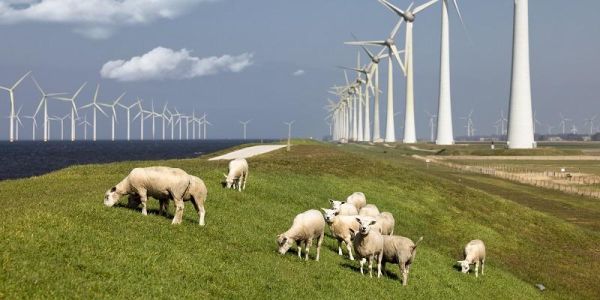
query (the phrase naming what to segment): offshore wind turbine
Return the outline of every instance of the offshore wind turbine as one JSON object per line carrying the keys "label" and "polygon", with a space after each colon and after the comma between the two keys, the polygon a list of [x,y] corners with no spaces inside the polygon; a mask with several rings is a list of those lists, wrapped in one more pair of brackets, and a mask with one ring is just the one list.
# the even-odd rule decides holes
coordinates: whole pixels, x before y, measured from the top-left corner
{"label": "offshore wind turbine", "polygon": [[56,115],[53,119],[52,117],[51,120],[59,121],[60,123],[61,133],[60,138],[62,142],[64,139],[64,120],[69,117],[69,114],[68,114],[63,117],[62,118],[57,116]]}
{"label": "offshore wind turbine", "polygon": [[507,143],[509,148],[514,149],[531,149],[536,147],[533,129],[530,69],[529,36],[528,0],[514,0],[514,20],[513,43],[513,57],[512,68],[511,91],[509,106],[508,138]]}
{"label": "offshore wind turbine", "polygon": [[23,128],[23,124],[20,118],[21,110],[22,110],[22,106],[20,106],[17,111],[15,115],[15,141],[18,141],[19,139],[19,126]]}
{"label": "offshore wind turbine", "polygon": [[243,139],[246,140],[247,138],[247,134],[246,136],[247,130],[246,132],[247,128],[247,124],[251,122],[251,120],[246,120],[248,121],[239,121],[243,126]]}
{"label": "offshore wind turbine", "polygon": [[32,141],[35,141],[36,139],[36,129],[38,125],[37,124],[36,117],[34,116],[24,116],[24,118],[31,119],[32,121]]}
{"label": "offshore wind turbine", "polygon": [[0,86],[0,89],[3,90],[7,91],[9,93],[10,101],[10,113],[9,117],[10,121],[9,130],[9,141],[12,142],[14,141],[14,128],[15,122],[14,124],[15,110],[15,102],[14,91],[19,85],[31,72],[31,70],[24,75],[14,84],[9,88],[9,87]]}
{"label": "offshore wind turbine", "polygon": [[160,116],[162,119],[162,139],[164,142],[165,138],[165,121],[169,120],[168,119],[166,114],[167,110],[167,103],[165,103],[163,107],[163,110]]}
{"label": "offshore wind turbine", "polygon": [[110,108],[112,110],[111,121],[111,141],[115,141],[115,126],[117,122],[118,124],[117,117],[116,108],[120,101],[125,95],[125,93],[123,93],[111,104],[101,103],[100,105]]}
{"label": "offshore wind turbine", "polygon": [[44,132],[43,139],[44,143],[49,140],[49,131],[48,127],[49,123],[48,114],[48,98],[55,98],[58,96],[64,95],[67,93],[47,93],[42,89],[40,85],[37,81],[33,75],[31,78],[37,88],[40,92],[42,96],[35,112],[34,117],[38,114],[42,106],[44,107],[44,111],[43,132]]}
{"label": "offshore wind turbine", "polygon": [[87,131],[88,127],[92,127],[93,125],[87,121],[87,115],[88,114],[84,115],[84,121],[78,124],[84,126],[84,140],[87,141]]}
{"label": "offshore wind turbine", "polygon": [[394,57],[400,66],[404,74],[406,75],[406,69],[399,56],[399,52],[395,44],[395,37],[398,32],[403,21],[402,18],[395,26],[386,40],[378,41],[363,41],[347,42],[344,44],[364,46],[369,45],[383,46],[387,48],[389,57],[388,63],[387,107],[386,129],[385,142],[396,142],[395,134],[394,113],[394,105],[393,100],[394,96],[393,83],[393,63],[391,57]]}
{"label": "offshore wind turbine", "polygon": [[412,9],[412,4],[404,11],[395,6],[386,0],[377,0],[393,12],[397,14],[400,18],[406,22],[405,53],[405,57],[404,61],[406,68],[406,100],[405,117],[404,134],[403,143],[417,143],[416,134],[414,103],[414,83],[413,60],[413,28],[415,19],[418,14],[432,5],[439,0],[433,0]]}
{"label": "offshore wind turbine", "polygon": [[[71,110],[71,141],[75,141],[76,137],[76,120],[79,118],[78,113],[77,107],[75,103],[75,101],[79,94],[86,85],[88,83],[83,83],[81,87],[75,92],[71,98],[61,97],[55,97],[55,99],[63,101],[71,102],[72,105]],[[47,111],[45,111],[45,114],[47,114]],[[41,92],[41,87],[40,90]]]}
{"label": "offshore wind turbine", "polygon": [[[138,98],[136,104],[139,108],[139,112],[138,113],[134,118],[134,120],[138,118],[140,119],[140,140],[143,141],[144,139],[144,120],[148,118],[150,113],[149,111],[144,110],[142,104],[142,100]],[[145,117],[144,114],[147,114]]]}
{"label": "offshore wind turbine", "polygon": [[126,106],[120,103],[118,105],[121,107],[126,110],[127,122],[127,140],[130,141],[131,137],[130,131],[131,119],[131,109],[132,109],[138,105],[138,104],[139,103],[135,102],[129,106]]}
{"label": "offshore wind turbine", "polygon": [[97,110],[98,110],[107,117],[109,116],[102,110],[102,109],[97,102],[97,98],[99,91],[99,84],[97,84],[97,87],[95,92],[94,95],[93,101],[89,104],[79,107],[82,109],[91,107],[93,111],[93,141],[97,141],[97,134],[96,136],[97,128]]}

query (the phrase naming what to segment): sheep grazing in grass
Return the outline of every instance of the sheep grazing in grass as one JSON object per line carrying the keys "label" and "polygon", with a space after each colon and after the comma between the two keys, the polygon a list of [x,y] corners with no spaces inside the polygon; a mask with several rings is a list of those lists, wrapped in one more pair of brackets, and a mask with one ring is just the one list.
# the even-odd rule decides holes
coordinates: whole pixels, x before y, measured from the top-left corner
{"label": "sheep grazing in grass", "polygon": [[324,217],[326,222],[329,226],[332,234],[338,242],[338,253],[340,256],[343,255],[342,249],[341,247],[342,243],[346,243],[346,245],[350,260],[354,260],[352,252],[352,238],[350,230],[353,229],[356,233],[359,229],[359,224],[356,220],[356,216],[348,216],[340,215],[338,211],[333,209],[329,209],[321,208],[324,212]]}
{"label": "sheep grazing in grass", "polygon": [[176,210],[172,224],[180,224],[182,220],[184,205],[184,199],[189,199],[193,204],[199,215],[199,224],[204,225],[204,217],[205,215],[204,204],[207,194],[207,190],[203,181],[196,177],[191,176],[181,169],[165,167],[149,167],[147,168],[136,168],[132,170],[128,176],[105,193],[104,202],[106,206],[111,207],[119,201],[120,197],[127,195],[133,195],[132,202],[139,201],[142,205],[142,214],[147,216],[147,199],[150,197],[161,200],[161,210],[169,200],[173,200],[175,204]]}
{"label": "sheep grazing in grass", "polygon": [[240,192],[245,189],[246,184],[249,172],[248,164],[246,160],[242,158],[238,158],[233,160],[229,162],[228,174],[223,174],[225,178],[225,182],[223,184],[224,187],[228,188],[238,189]]}
{"label": "sheep grazing in grass", "polygon": [[329,200],[332,206],[332,209],[339,211],[339,215],[352,216],[358,215],[358,211],[354,205],[341,201],[331,199]]}
{"label": "sheep grazing in grass", "polygon": [[279,253],[283,255],[287,252],[292,245],[296,242],[298,253],[298,257],[301,258],[301,247],[303,242],[305,246],[305,260],[308,260],[310,247],[312,247],[313,239],[318,238],[317,247],[316,261],[318,261],[320,256],[320,250],[324,237],[324,232],[325,222],[321,213],[317,210],[309,210],[296,216],[293,221],[291,228],[277,237],[277,243],[279,247]]}
{"label": "sheep grazing in grass", "polygon": [[358,214],[361,216],[367,216],[375,218],[380,214],[380,212],[376,205],[371,204],[368,204],[361,208]]}
{"label": "sheep grazing in grass", "polygon": [[366,198],[363,192],[356,192],[347,197],[346,202],[346,203],[351,204],[355,206],[357,210],[359,210],[367,204]]}
{"label": "sheep grazing in grass", "polygon": [[408,238],[400,236],[383,236],[384,245],[383,249],[382,272],[385,272],[385,264],[389,262],[390,263],[398,264],[402,275],[402,284],[406,287],[408,280],[408,276],[412,262],[413,262],[416,254],[416,248],[419,242],[423,240],[423,236],[415,243]]}
{"label": "sheep grazing in grass", "polygon": [[395,223],[395,220],[392,214],[388,212],[382,212],[375,218],[377,222],[376,223],[373,227],[374,228],[378,230],[382,235],[393,235]]}
{"label": "sheep grazing in grass", "polygon": [[361,274],[364,274],[363,267],[367,260],[369,261],[369,272],[371,278],[372,276],[372,265],[374,260],[377,260],[378,268],[378,272],[377,276],[381,277],[381,266],[383,255],[383,236],[376,230],[372,230],[371,226],[377,223],[376,222],[375,218],[360,216],[355,218],[359,223],[359,230],[357,232],[352,229],[350,230],[353,237],[352,241],[356,256],[360,259],[360,266]]}
{"label": "sheep grazing in grass", "polygon": [[480,240],[472,240],[465,246],[464,253],[464,260],[456,262],[461,265],[461,271],[465,274],[469,272],[471,264],[475,264],[475,274],[478,278],[478,271],[480,263],[481,265],[481,272],[484,276],[484,268],[486,256],[486,252],[484,242]]}

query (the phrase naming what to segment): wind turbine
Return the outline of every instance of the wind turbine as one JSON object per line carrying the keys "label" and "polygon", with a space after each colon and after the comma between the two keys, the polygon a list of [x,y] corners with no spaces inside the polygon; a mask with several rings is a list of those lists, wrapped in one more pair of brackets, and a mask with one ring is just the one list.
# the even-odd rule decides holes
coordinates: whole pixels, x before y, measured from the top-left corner
{"label": "wind turbine", "polygon": [[466,125],[465,127],[467,131],[467,137],[471,137],[472,135],[472,116],[473,110],[471,110],[468,115],[469,116],[463,117],[459,118],[466,121]]}
{"label": "wind turbine", "polygon": [[36,134],[37,122],[35,116],[24,116],[24,118],[31,119],[32,121],[32,141],[35,141],[36,139]]}
{"label": "wind turbine", "polygon": [[570,122],[571,120],[572,119],[565,118],[562,113],[559,113],[560,118],[561,120],[559,124],[562,128],[562,133],[563,135],[566,134],[566,130],[567,122]]}
{"label": "wind turbine", "polygon": [[130,119],[131,114],[130,113],[132,108],[136,107],[138,104],[139,103],[135,102],[129,106],[126,106],[120,103],[118,105],[124,109],[126,110],[127,120],[127,139],[129,142],[131,137],[130,133],[131,117]]}
{"label": "wind turbine", "polygon": [[98,110],[107,117],[109,117],[102,109],[97,102],[97,98],[99,91],[99,84],[97,84],[97,86],[96,90],[94,94],[93,102],[92,102],[79,108],[83,109],[91,107],[93,111],[93,138],[92,136],[93,141],[97,141],[97,134],[96,136],[97,128],[97,110]]}
{"label": "wind turbine", "polygon": [[[71,102],[72,105],[71,110],[71,141],[75,141],[76,137],[76,120],[79,118],[77,108],[75,101],[79,94],[86,85],[88,83],[83,83],[81,87],[75,92],[71,98],[60,97],[56,97],[57,100]],[[45,114],[47,114],[47,112],[45,109]],[[40,91],[42,91],[41,89],[40,87]]]}
{"label": "wind turbine", "polygon": [[23,124],[20,118],[21,110],[22,110],[22,106],[20,106],[17,111],[15,115],[15,122],[16,120],[15,127],[15,141],[18,141],[19,139],[19,127],[23,127]]}
{"label": "wind turbine", "polygon": [[406,98],[405,121],[403,143],[416,143],[416,132],[414,106],[414,83],[413,60],[413,28],[415,19],[418,14],[432,5],[439,0],[433,0],[412,9],[412,4],[404,11],[395,6],[386,0],[377,0],[382,4],[395,13],[403,20],[406,22],[405,55],[404,61],[406,68]]}
{"label": "wind turbine", "polygon": [[[394,107],[393,100],[394,96],[393,89],[393,64],[391,58],[388,61],[388,76],[387,107],[386,130],[385,142],[396,142],[395,134],[394,113]],[[399,56],[399,52],[395,44],[394,38],[398,32],[400,27],[403,22],[402,18],[395,26],[386,40],[380,41],[363,41],[347,42],[344,44],[364,46],[368,45],[385,46],[388,50],[388,55],[395,58],[406,76],[406,69]]]}
{"label": "wind turbine", "polygon": [[164,142],[165,138],[165,121],[169,120],[166,114],[167,110],[167,103],[165,103],[163,107],[163,110],[160,116],[162,119],[162,139]]}
{"label": "wind turbine", "polygon": [[156,117],[160,117],[161,115],[156,112],[155,111],[154,106],[154,102],[155,101],[151,100],[151,109],[152,127],[152,140],[155,140],[155,119]]}
{"label": "wind turbine", "polygon": [[508,140],[507,141],[508,147],[514,149],[531,149],[536,147],[533,129],[530,69],[528,4],[528,0],[514,0],[514,7],[513,56],[512,70],[511,91],[509,106]]}
{"label": "wind turbine", "polygon": [[295,120],[294,120],[290,122],[284,122],[288,127],[288,137],[287,146],[287,150],[289,153],[291,146],[291,130],[293,123],[294,125]]}
{"label": "wind turbine", "polygon": [[117,118],[116,108],[120,101],[125,95],[125,93],[123,93],[111,104],[101,103],[100,105],[110,108],[112,110],[111,123],[111,141],[115,141],[115,124],[118,123]]}
{"label": "wind turbine", "polygon": [[246,120],[248,121],[243,122],[245,121],[239,121],[243,126],[243,139],[246,140],[247,138],[246,134],[247,124],[251,122],[251,120]]}
{"label": "wind turbine", "polygon": [[59,121],[60,122],[61,134],[61,141],[64,141],[64,120],[69,117],[69,114],[68,114],[63,117],[62,118],[57,116],[56,115],[53,119],[52,117],[51,120]]}
{"label": "wind turbine", "polygon": [[32,71],[29,71],[18,80],[11,88],[0,86],[0,89],[3,90],[7,91],[9,93],[10,101],[10,113],[9,120],[10,118],[9,135],[9,141],[12,142],[14,141],[14,128],[15,122],[14,124],[15,110],[15,102],[14,91],[18,86],[31,72]]}
{"label": "wind turbine", "polygon": [[534,111],[533,114],[533,131],[535,136],[536,130],[536,126],[538,125],[542,125],[542,123],[537,119],[536,115],[536,111]]}
{"label": "wind turbine", "polygon": [[37,88],[41,92],[42,97],[40,101],[34,114],[34,118],[38,114],[43,104],[44,110],[44,116],[43,129],[44,133],[43,138],[44,142],[49,141],[48,116],[48,98],[55,98],[58,96],[64,95],[67,93],[45,93],[37,81],[34,76],[31,76],[32,81],[33,81]]}
{"label": "wind turbine", "polygon": [[88,127],[94,126],[88,122],[87,119],[87,115],[88,114],[84,115],[84,121],[78,124],[84,126],[84,140],[87,141],[87,131]]}
{"label": "wind turbine", "polygon": [[[142,104],[142,100],[138,98],[138,100],[136,103],[139,108],[139,112],[134,118],[134,120],[138,118],[140,119],[140,140],[143,141],[144,139],[144,120],[151,116],[149,111],[144,110]],[[144,114],[147,114],[145,117]]]}
{"label": "wind turbine", "polygon": [[429,117],[430,136],[430,140],[431,142],[435,142],[434,138],[435,138],[434,134],[435,130],[435,120],[437,117],[437,115],[432,115],[429,111],[425,111],[426,113]]}
{"label": "wind turbine", "polygon": [[592,117],[584,120],[584,126],[589,124],[590,128],[589,134],[592,135],[594,134],[594,124],[595,120],[597,117],[597,115],[595,115]]}

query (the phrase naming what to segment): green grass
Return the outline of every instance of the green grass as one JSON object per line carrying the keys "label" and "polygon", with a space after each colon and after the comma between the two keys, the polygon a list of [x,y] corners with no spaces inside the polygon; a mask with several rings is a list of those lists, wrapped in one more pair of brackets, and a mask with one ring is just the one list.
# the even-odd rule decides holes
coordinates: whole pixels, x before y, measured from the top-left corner
{"label": "green grass", "polygon": [[[248,189],[243,193],[222,189],[219,184],[227,163],[195,159],[152,162],[131,162],[73,167],[40,177],[0,182],[1,225],[0,230],[0,298],[245,298],[389,298],[393,297],[514,299],[567,298],[591,299],[599,296],[600,263],[598,247],[600,240],[598,232],[569,222],[561,217],[456,181],[440,173],[430,174],[401,151],[376,147],[333,146],[308,142],[293,148],[291,152],[279,151],[248,160],[251,167]],[[406,287],[400,286],[398,268],[388,264],[389,275],[381,279],[362,277],[357,269],[358,264],[338,256],[335,241],[326,236],[320,262],[299,260],[293,251],[282,257],[276,253],[275,236],[288,228],[297,213],[313,208],[326,207],[328,198],[342,198],[355,191],[365,191],[368,201],[395,215],[396,233],[415,239],[422,235],[426,238],[421,244]],[[172,226],[169,219],[154,214],[144,217],[140,212],[122,207],[105,208],[101,202],[104,192],[121,179],[134,167],[157,165],[177,166],[204,179],[208,188],[206,227],[199,227],[193,207],[187,202],[183,225]],[[465,244],[473,238],[484,239],[488,248],[486,275],[479,278],[462,274],[453,268]],[[549,289],[541,293],[533,287],[534,283],[542,283]],[[157,211],[158,201],[151,201],[151,211]]]}

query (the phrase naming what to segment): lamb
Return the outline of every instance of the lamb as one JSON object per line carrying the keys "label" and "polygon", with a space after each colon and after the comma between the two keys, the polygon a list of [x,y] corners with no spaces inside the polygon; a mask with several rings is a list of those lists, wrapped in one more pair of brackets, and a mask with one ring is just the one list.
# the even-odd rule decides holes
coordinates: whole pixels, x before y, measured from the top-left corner
{"label": "lamb", "polygon": [[316,261],[319,261],[320,254],[320,250],[324,237],[324,230],[325,222],[320,212],[313,209],[297,215],[294,219],[291,228],[277,237],[277,243],[279,247],[279,253],[282,255],[286,253],[292,245],[294,243],[296,243],[298,252],[298,257],[301,258],[301,245],[304,241],[305,249],[305,260],[308,261],[310,248],[314,239],[318,236]]}
{"label": "lamb", "polygon": [[351,204],[355,206],[357,210],[359,210],[366,205],[366,198],[363,192],[356,192],[347,197],[346,203]]}
{"label": "lamb", "polygon": [[333,209],[338,211],[340,215],[349,216],[353,216],[358,215],[358,211],[354,205],[341,201],[331,199],[329,200],[331,204]]}
{"label": "lamb", "polygon": [[395,220],[392,214],[388,212],[382,212],[375,218],[377,222],[373,227],[374,228],[378,230],[382,235],[393,235],[395,223]]}
{"label": "lamb", "polygon": [[104,203],[107,207],[111,207],[119,201],[120,197],[127,195],[137,195],[142,206],[142,214],[147,216],[147,200],[149,196],[163,201],[163,204],[167,199],[175,202],[176,210],[172,224],[180,224],[182,220],[184,205],[184,199],[189,198],[193,204],[199,215],[199,223],[201,226],[205,225],[204,220],[205,213],[203,204],[206,199],[207,190],[202,180],[194,178],[181,169],[165,167],[150,167],[146,168],[134,168],[127,177],[107,191],[104,198]]}
{"label": "lamb", "polygon": [[383,236],[384,243],[382,265],[382,272],[385,272],[385,265],[387,262],[398,264],[402,275],[402,285],[406,287],[411,264],[414,260],[416,253],[416,246],[423,240],[423,236],[415,243],[408,238],[400,236]]}
{"label": "lamb", "polygon": [[353,238],[352,242],[356,254],[360,261],[360,266],[361,274],[364,274],[363,270],[363,266],[368,258],[369,262],[369,272],[371,278],[372,276],[372,265],[374,260],[377,259],[378,265],[378,279],[381,275],[381,266],[383,255],[383,236],[376,230],[371,230],[372,225],[376,224],[376,220],[371,217],[357,216],[356,220],[360,223],[358,232],[357,232],[350,228]]}
{"label": "lamb", "polygon": [[229,189],[230,188],[236,189],[237,188],[240,192],[245,189],[246,184],[249,172],[248,162],[243,158],[238,158],[229,162],[228,174],[223,174],[225,178],[224,186]]}
{"label": "lamb", "polygon": [[331,232],[338,242],[338,253],[341,257],[343,254],[341,246],[343,241],[346,245],[350,260],[354,260],[352,252],[352,247],[351,234],[350,229],[354,230],[356,233],[359,229],[359,224],[356,220],[356,216],[346,216],[342,215],[336,210],[332,209],[328,209],[322,208],[324,212],[324,217],[327,224],[329,225]]}
{"label": "lamb", "polygon": [[373,217],[373,218],[377,217],[380,213],[379,209],[374,205],[372,204],[368,204],[366,205],[360,209],[359,214],[361,216],[366,216]]}
{"label": "lamb", "polygon": [[470,269],[470,264],[475,264],[475,272],[477,278],[478,274],[479,265],[481,262],[482,275],[484,275],[484,269],[486,254],[485,246],[483,241],[479,240],[472,240],[465,246],[464,253],[464,260],[456,262],[461,265],[462,273],[468,273]]}
{"label": "lamb", "polygon": [[[204,202],[206,201],[207,189],[203,181],[199,178],[190,174],[190,186],[188,192],[186,192],[183,198],[183,201],[191,201],[195,208],[199,214],[199,224],[204,227],[205,223],[205,215]],[[140,205],[141,201],[141,197],[137,194],[130,194],[128,197],[128,208],[136,208]],[[160,204],[159,207],[159,215],[166,215],[168,209],[169,199],[168,197],[158,199]],[[198,195],[196,197],[192,195]]]}

